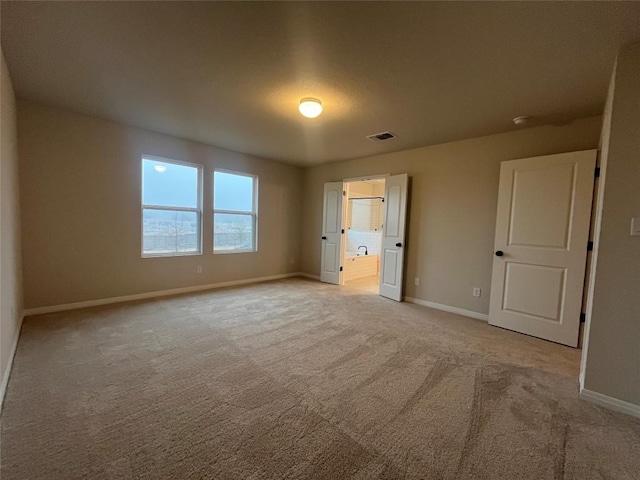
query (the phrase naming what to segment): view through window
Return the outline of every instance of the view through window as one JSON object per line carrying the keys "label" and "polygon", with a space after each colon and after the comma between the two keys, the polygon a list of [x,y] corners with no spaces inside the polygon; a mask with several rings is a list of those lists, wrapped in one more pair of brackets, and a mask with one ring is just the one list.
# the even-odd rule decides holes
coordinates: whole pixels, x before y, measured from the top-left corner
{"label": "view through window", "polygon": [[200,197],[201,173],[201,166],[143,157],[142,162],[142,256],[167,256],[197,254],[201,253],[201,201]]}
{"label": "view through window", "polygon": [[214,253],[231,253],[257,251],[256,236],[257,214],[256,208],[257,186],[257,177],[245,174],[221,171],[214,171]]}

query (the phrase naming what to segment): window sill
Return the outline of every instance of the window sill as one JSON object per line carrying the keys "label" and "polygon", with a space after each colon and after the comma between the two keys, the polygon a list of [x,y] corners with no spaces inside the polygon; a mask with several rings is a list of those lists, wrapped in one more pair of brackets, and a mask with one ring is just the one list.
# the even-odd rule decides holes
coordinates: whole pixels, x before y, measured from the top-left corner
{"label": "window sill", "polygon": [[145,259],[146,258],[156,258],[177,257],[198,256],[202,256],[202,252],[187,252],[183,253],[169,253],[147,254],[142,254],[141,258]]}
{"label": "window sill", "polygon": [[213,251],[214,255],[223,254],[223,255],[230,254],[252,253],[257,253],[257,250],[255,249],[241,250],[238,249],[234,250],[215,250]]}

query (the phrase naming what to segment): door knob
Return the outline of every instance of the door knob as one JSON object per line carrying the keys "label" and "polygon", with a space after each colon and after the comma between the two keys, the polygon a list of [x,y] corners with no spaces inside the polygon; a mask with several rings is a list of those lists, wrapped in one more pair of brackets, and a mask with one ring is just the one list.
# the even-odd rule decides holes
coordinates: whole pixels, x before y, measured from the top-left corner
{"label": "door knob", "polygon": [[504,252],[500,250],[499,250],[495,252],[495,255],[499,257],[502,257],[504,254]]}
{"label": "door knob", "polygon": [[397,247],[402,247],[402,243],[399,242],[394,245]]}
{"label": "door knob", "polygon": [[322,240],[327,240],[327,237],[326,236],[322,236]]}

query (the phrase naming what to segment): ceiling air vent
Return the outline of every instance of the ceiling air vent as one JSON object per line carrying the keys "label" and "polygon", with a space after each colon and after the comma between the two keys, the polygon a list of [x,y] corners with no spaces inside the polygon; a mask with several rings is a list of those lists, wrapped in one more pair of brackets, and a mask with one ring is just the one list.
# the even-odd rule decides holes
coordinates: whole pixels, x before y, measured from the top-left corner
{"label": "ceiling air vent", "polygon": [[366,138],[377,142],[389,140],[397,137],[396,135],[392,133],[387,131],[388,132],[383,132],[367,136]]}

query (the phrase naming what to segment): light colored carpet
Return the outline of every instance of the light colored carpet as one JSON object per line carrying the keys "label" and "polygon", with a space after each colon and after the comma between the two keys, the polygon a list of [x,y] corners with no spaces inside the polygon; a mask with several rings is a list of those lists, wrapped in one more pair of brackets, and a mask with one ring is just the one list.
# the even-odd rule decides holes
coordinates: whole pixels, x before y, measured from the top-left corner
{"label": "light colored carpet", "polygon": [[2,415],[1,479],[370,479],[638,479],[640,475],[640,420],[607,411],[577,398],[579,351],[488,326],[483,322],[414,305],[397,303],[356,289],[334,287],[300,278],[270,283],[35,317],[25,321]]}

